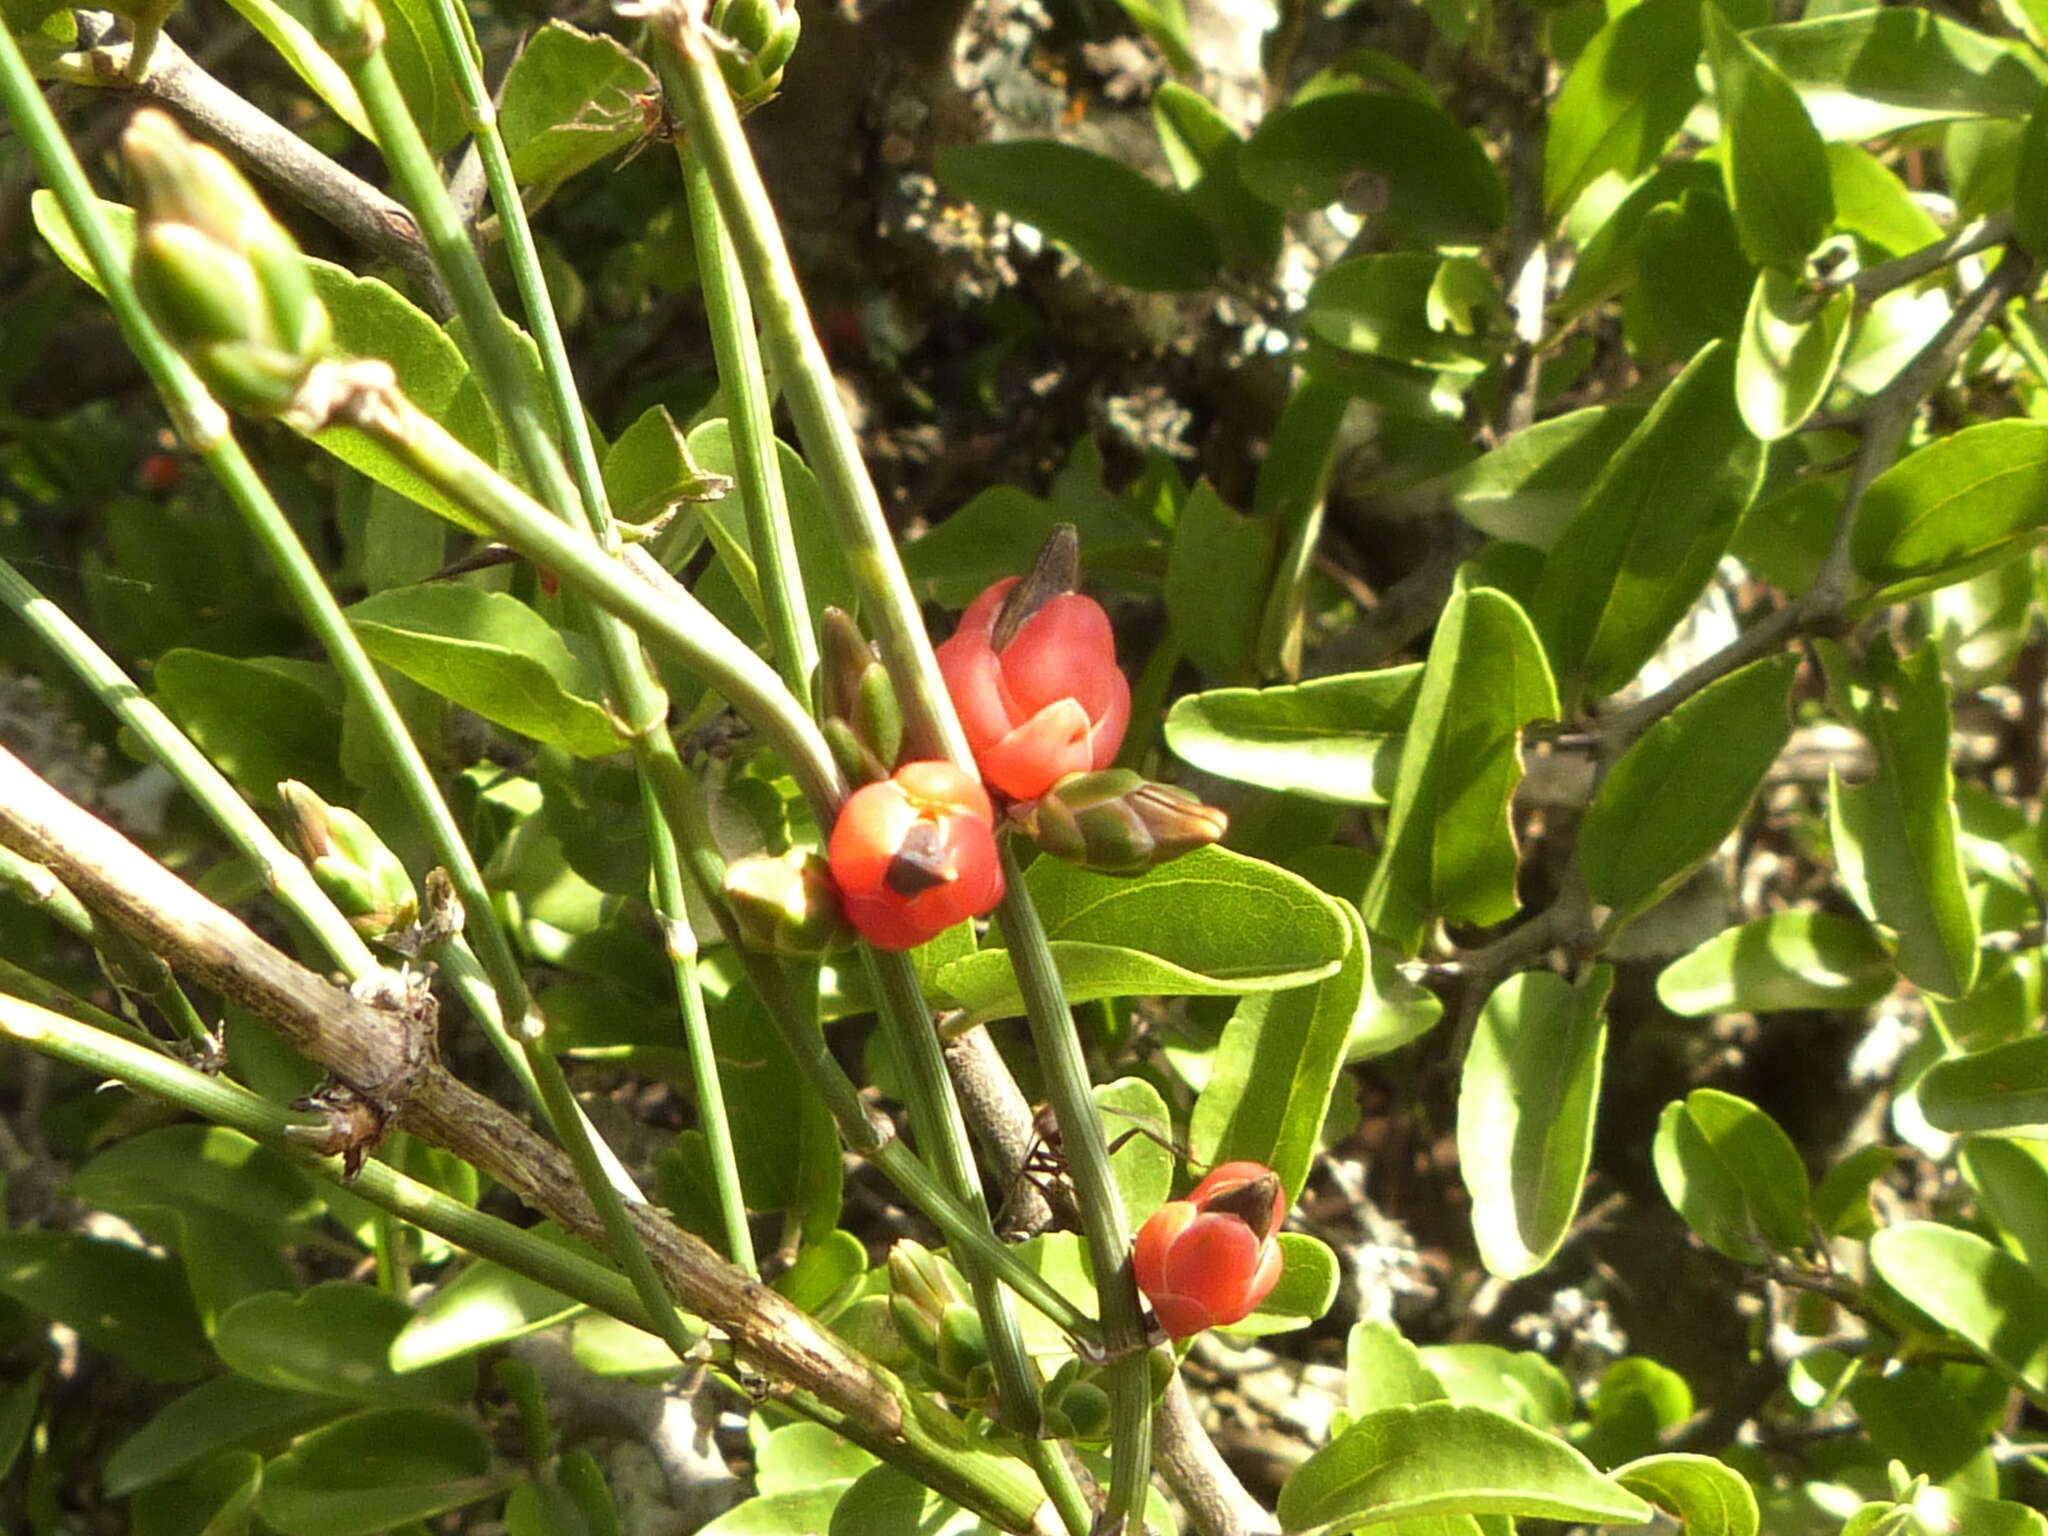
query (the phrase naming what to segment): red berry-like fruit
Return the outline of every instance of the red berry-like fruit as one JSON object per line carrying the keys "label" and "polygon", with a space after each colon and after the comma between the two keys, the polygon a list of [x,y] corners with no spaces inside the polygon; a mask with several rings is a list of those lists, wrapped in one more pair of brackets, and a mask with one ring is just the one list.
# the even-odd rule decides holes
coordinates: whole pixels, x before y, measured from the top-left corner
{"label": "red berry-like fruit", "polygon": [[1069,591],[1044,600],[998,647],[996,631],[1000,609],[1019,578],[1008,578],[989,587],[966,610],[954,635],[937,648],[938,663],[982,774],[989,784],[1014,800],[1034,800],[1067,774],[1107,768],[1114,760],[1130,716],[1130,684],[1116,665],[1113,630],[1100,604]]}
{"label": "red berry-like fruit", "polygon": [[1285,1192],[1276,1173],[1260,1163],[1239,1160],[1218,1166],[1183,1200],[1166,1203],[1145,1222],[1134,1244],[1134,1273],[1164,1332],[1175,1340],[1242,1320],[1269,1294],[1280,1277],[1283,1259],[1275,1238],[1288,1210]]}
{"label": "red berry-like fruit", "polygon": [[1004,883],[994,839],[992,806],[982,785],[948,761],[930,760],[904,763],[891,778],[857,789],[843,804],[829,843],[829,861],[847,919],[871,945],[888,950],[912,949],[960,922],[988,913],[1003,895]]}

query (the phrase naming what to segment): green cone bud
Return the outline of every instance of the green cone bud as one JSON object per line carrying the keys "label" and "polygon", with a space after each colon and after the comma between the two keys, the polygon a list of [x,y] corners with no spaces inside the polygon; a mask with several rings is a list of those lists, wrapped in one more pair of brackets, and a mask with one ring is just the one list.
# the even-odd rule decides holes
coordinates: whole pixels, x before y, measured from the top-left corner
{"label": "green cone bud", "polygon": [[232,165],[214,149],[194,143],[164,112],[137,112],[121,142],[140,221],[132,277],[150,316],[225,406],[254,415],[277,415],[290,404],[311,368],[329,352],[331,326],[301,252]]}
{"label": "green cone bud", "polygon": [[989,1370],[989,1356],[986,1335],[980,1316],[974,1307],[965,1303],[956,1303],[946,1308],[940,1320],[937,1344],[937,1367],[940,1380],[954,1395],[968,1394],[977,1396],[975,1378],[977,1371],[986,1376]]}
{"label": "green cone bud", "polygon": [[725,873],[724,892],[747,942],[772,954],[795,959],[816,959],[851,944],[855,934],[844,918],[837,889],[826,860],[810,849],[792,848],[779,856],[755,855],[735,861]]}
{"label": "green cone bud", "polygon": [[1039,848],[1065,861],[1105,874],[1137,875],[1181,855],[1220,840],[1229,824],[1224,812],[1175,787],[1146,780],[1131,770],[1112,769],[1066,776],[1034,804],[1025,816],[1025,828]]}
{"label": "green cone bud", "polygon": [[780,87],[782,72],[797,43],[801,25],[794,0],[713,0],[708,21],[728,45],[717,50],[718,64],[739,109],[744,112],[762,104],[774,96]]}
{"label": "green cone bud", "polygon": [[1100,1441],[1108,1436],[1111,1419],[1110,1402],[1106,1391],[1094,1381],[1095,1369],[1076,1359],[1066,1362],[1047,1385],[1044,1394],[1045,1427],[1048,1434],[1058,1438],[1085,1441]]}
{"label": "green cone bud", "polygon": [[368,939],[381,940],[410,931],[418,921],[418,898],[410,875],[365,820],[347,808],[329,805],[302,783],[285,780],[277,789],[290,817],[295,840],[318,885],[334,901],[358,932]]}
{"label": "green cone bud", "polygon": [[817,711],[826,738],[843,770],[856,787],[888,778],[900,761],[905,725],[894,687],[873,646],[865,638],[849,614],[829,605],[821,616],[822,653],[816,685]]}

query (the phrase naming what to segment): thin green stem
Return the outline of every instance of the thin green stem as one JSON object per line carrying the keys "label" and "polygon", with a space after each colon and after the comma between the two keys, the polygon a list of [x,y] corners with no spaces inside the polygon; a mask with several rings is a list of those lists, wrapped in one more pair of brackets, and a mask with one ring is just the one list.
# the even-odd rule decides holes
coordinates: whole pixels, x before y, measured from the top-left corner
{"label": "thin green stem", "polygon": [[703,160],[683,139],[677,145],[691,218],[699,275],[716,365],[726,404],[737,485],[747,520],[750,546],[757,565],[774,657],[787,686],[801,698],[807,696],[819,658],[782,480],[770,404],[750,299]]}

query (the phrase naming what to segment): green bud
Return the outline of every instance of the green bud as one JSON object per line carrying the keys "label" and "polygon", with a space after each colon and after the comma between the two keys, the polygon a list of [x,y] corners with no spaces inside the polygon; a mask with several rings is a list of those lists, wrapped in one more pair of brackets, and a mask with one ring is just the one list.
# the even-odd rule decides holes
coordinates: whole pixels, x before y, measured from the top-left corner
{"label": "green bud", "polygon": [[277,789],[291,819],[294,838],[318,885],[365,938],[381,940],[410,931],[419,919],[418,898],[410,875],[364,819],[346,808],[330,805],[301,783],[285,780]]}
{"label": "green bud", "polygon": [[1110,1401],[1106,1391],[1091,1381],[1075,1381],[1063,1387],[1048,1387],[1045,1401],[1045,1422],[1048,1433],[1058,1438],[1082,1441],[1100,1441],[1108,1436],[1111,1418]]}
{"label": "green bud", "polygon": [[874,649],[847,612],[828,605],[821,617],[822,653],[816,682],[817,710],[825,736],[843,770],[856,786],[888,778],[900,761],[905,723],[892,681]]}
{"label": "green bud", "polygon": [[162,111],[137,112],[121,142],[140,222],[132,272],[139,294],[153,319],[225,406],[254,415],[277,415],[290,404],[310,370],[328,353],[332,329],[301,252],[232,165],[218,152],[194,142]]}
{"label": "green bud", "polygon": [[1188,852],[1218,841],[1228,828],[1226,813],[1175,787],[1150,781],[1130,770],[1112,769],[1066,776],[1030,807],[1024,827],[1039,848],[1065,861],[1105,874],[1137,875]]}
{"label": "green bud", "polygon": [[714,0],[709,15],[710,25],[723,36],[726,46],[717,49],[718,64],[738,107],[745,112],[770,100],[780,87],[782,72],[797,43],[801,23],[794,0]]}
{"label": "green bud", "polygon": [[851,944],[855,935],[843,915],[838,892],[826,860],[812,850],[795,846],[779,856],[753,855],[737,860],[727,868],[723,889],[744,937],[750,944],[772,954],[794,959],[816,959]]}
{"label": "green bud", "polygon": [[986,1367],[989,1359],[987,1340],[980,1315],[973,1306],[962,1302],[949,1305],[942,1314],[938,1331],[937,1352],[940,1375],[950,1381],[965,1383],[976,1369]]}
{"label": "green bud", "polygon": [[832,1320],[831,1327],[847,1344],[889,1369],[899,1371],[918,1363],[919,1357],[909,1346],[893,1315],[894,1297],[872,1294],[855,1301]]}

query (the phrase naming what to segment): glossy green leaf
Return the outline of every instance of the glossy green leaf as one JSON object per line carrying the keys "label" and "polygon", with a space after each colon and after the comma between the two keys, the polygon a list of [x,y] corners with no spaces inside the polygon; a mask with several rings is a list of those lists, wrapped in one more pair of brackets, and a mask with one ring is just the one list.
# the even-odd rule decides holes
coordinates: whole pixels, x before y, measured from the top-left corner
{"label": "glossy green leaf", "polygon": [[1375,1318],[1354,1324],[1348,1337],[1346,1408],[1353,1417],[1364,1417],[1382,1409],[1445,1400],[1446,1391],[1417,1348],[1388,1321]]}
{"label": "glossy green leaf", "polygon": [[1151,106],[1155,129],[1177,184],[1215,235],[1225,266],[1253,278],[1269,272],[1281,252],[1284,222],[1279,210],[1257,198],[1245,182],[1244,141],[1224,116],[1203,97],[1176,81],[1167,81],[1154,93]]}
{"label": "glossy green leaf", "polygon": [[1734,349],[1716,342],[1701,352],[1667,390],[1596,481],[1584,507],[1565,529],[1546,563],[1530,612],[1569,704],[1583,691],[1604,696],[1630,681],[1692,606],[1709,579],[1758,483],[1762,458],[1743,424],[1733,398]]}
{"label": "glossy green leaf", "polygon": [[836,1230],[821,1241],[809,1242],[803,1247],[794,1263],[774,1280],[774,1288],[804,1310],[826,1321],[849,1299],[867,1273],[866,1249],[857,1236],[844,1230]]}
{"label": "glossy green leaf", "polygon": [[1860,1009],[1886,995],[1898,975],[1886,951],[1863,921],[1830,913],[1795,910],[1770,914],[1722,932],[1663,969],[1657,984],[1659,999],[1676,1014],[1695,1017],[1734,1011],[1763,1012],[1797,1009]]}
{"label": "glossy green leaf", "polygon": [[[1335,904],[1305,881],[1263,862],[1210,846],[1133,879],[1095,874],[1050,858],[1038,858],[1026,872],[1026,883],[1044,920],[1070,1003],[1117,995],[1235,995],[1304,986],[1336,971],[1350,944],[1345,923]],[[974,1019],[1022,1016],[1022,1005],[1008,955],[1000,948],[986,948],[940,968],[936,984]]]}
{"label": "glossy green leaf", "polygon": [[1631,404],[1589,407],[1533,424],[1447,478],[1443,490],[1461,516],[1485,533],[1547,551],[1555,544],[1602,470],[1644,418],[1645,409]]}
{"label": "glossy green leaf", "polygon": [[269,1235],[279,1245],[303,1241],[322,1206],[310,1176],[290,1160],[225,1127],[185,1124],[151,1130],[103,1148],[69,1181],[72,1194],[80,1200],[121,1214],[138,1207],[185,1206],[217,1210]]}
{"label": "glossy green leaf", "polygon": [[847,1483],[834,1483],[830,1485],[759,1495],[731,1508],[701,1528],[699,1536],[811,1536],[830,1527],[838,1501],[854,1485]]}
{"label": "glossy green leaf", "polygon": [[476,1260],[436,1287],[392,1341],[387,1356],[393,1371],[412,1372],[549,1326],[581,1311],[583,1304],[489,1260]]}
{"label": "glossy green leaf", "polygon": [[1818,130],[1829,140],[1863,142],[1918,124],[1978,116],[2025,118],[2040,95],[2040,73],[2013,44],[1998,42],[1948,17],[1918,6],[1862,9],[1746,31],[1744,39],[1779,69],[1795,88]]}
{"label": "glossy green leaf", "polygon": [[1191,765],[1218,776],[1333,803],[1367,805],[1387,803],[1393,789],[1400,752],[1421,683],[1423,666],[1415,664],[1262,689],[1229,688],[1184,695],[1170,709],[1165,727],[1168,746]]}
{"label": "glossy green leaf", "polygon": [[1111,1146],[1110,1169],[1122,1198],[1126,1218],[1133,1230],[1170,1198],[1176,1157],[1172,1150],[1173,1121],[1157,1088],[1141,1077],[1124,1077],[1091,1088],[1105,1138]]}
{"label": "glossy green leaf", "polygon": [[1712,69],[1721,133],[1720,156],[1730,203],[1744,249],[1755,263],[1795,276],[1802,274],[1807,260],[1834,218],[1832,187],[1822,141],[1796,92],[1776,66],[1732,28],[1717,6],[1705,8],[1707,53]]}
{"label": "glossy green leaf", "polygon": [[1354,907],[1332,902],[1348,933],[1348,947],[1336,973],[1310,986],[1249,996],[1237,1006],[1216,1050],[1207,1084],[1196,1101],[1189,1127],[1191,1157],[1207,1166],[1243,1159],[1262,1163],[1276,1171],[1291,1198],[1300,1195],[1318,1145],[1354,1022],[1368,1001],[1369,942]]}
{"label": "glossy green leaf", "polygon": [[1726,1464],[1710,1456],[1688,1453],[1664,1453],[1644,1457],[1619,1467],[1610,1474],[1617,1483],[1651,1503],[1682,1526],[1686,1536],[1757,1536],[1761,1521],[1756,1496],[1747,1479]]}
{"label": "glossy green leaf", "polygon": [[506,1536],[593,1536],[590,1526],[569,1490],[558,1485],[528,1482],[514,1488],[506,1500],[503,1519]]}
{"label": "glossy green leaf", "polygon": [[4,1479],[12,1469],[34,1425],[48,1376],[48,1364],[40,1364],[25,1376],[0,1389],[0,1479]]}
{"label": "glossy green leaf", "polygon": [[1839,229],[1856,236],[1886,255],[1902,255],[1939,241],[1944,230],[1885,162],[1855,143],[1827,143],[1826,149]]}
{"label": "glossy green leaf", "polygon": [[1633,282],[1623,296],[1624,340],[1642,362],[1659,369],[1692,358],[1709,343],[1738,338],[1756,278],[1756,269],[1742,249],[1735,221],[1719,188],[1686,191],[1674,202],[1659,203],[1646,213],[1635,238]]}
{"label": "glossy green leaf", "polygon": [[1959,1392],[1936,1367],[1912,1366],[1882,1373],[1865,1369],[1846,1388],[1846,1396],[1874,1450],[1888,1461],[1900,1461],[1910,1473],[1938,1480],[1949,1479],[1986,1451],[1983,1434]]}
{"label": "glossy green leaf", "polygon": [[[814,613],[828,604],[853,612],[860,601],[815,477],[792,448],[778,440],[776,447],[790,527],[808,605]],[[755,624],[764,622],[759,580],[742,498],[735,492],[698,506],[698,516],[720,555],[720,576],[729,576],[751,608]],[[701,472],[731,479],[737,474],[729,422],[721,417],[700,424],[687,435],[687,461]],[[698,586],[699,597],[720,616],[731,618],[729,605],[720,601],[711,575]]]}
{"label": "glossy green leaf", "polygon": [[1457,1141],[1461,1174],[1471,1196],[1473,1227],[1482,1263],[1495,1275],[1514,1279],[1542,1268],[1561,1245],[1576,1215],[1591,1157],[1607,1030],[1605,1005],[1613,980],[1612,968],[1601,964],[1572,983],[1547,970],[1511,975],[1496,988],[1481,1009],[1462,1071],[1457,1110]]}
{"label": "glossy green leaf", "polygon": [[950,193],[1034,227],[1073,252],[1108,281],[1144,291],[1190,291],[1206,287],[1217,275],[1222,257],[1214,235],[1187,197],[1164,189],[1121,162],[1069,144],[1046,140],[1014,140],[1006,142],[957,145],[940,152],[936,168],[939,181]]}
{"label": "glossy green leaf", "polygon": [[[1310,286],[1305,321],[1310,333],[1336,347],[1391,362],[1456,373],[1475,373],[1487,367],[1497,349],[1487,342],[1488,325],[1499,302],[1489,279],[1472,259],[1417,252],[1396,252],[1353,257],[1325,269]],[[1446,308],[1438,301],[1446,274],[1476,274],[1480,283],[1474,303]]]}
{"label": "glossy green leaf", "polygon": [[618,724],[601,702],[601,684],[594,660],[575,649],[541,615],[509,595],[452,582],[379,592],[346,610],[352,626],[373,658],[439,694],[505,728],[580,756],[604,756],[625,747]]}
{"label": "glossy green leaf", "polygon": [[1516,910],[1516,850],[1507,815],[1508,801],[1522,774],[1519,733],[1533,720],[1556,717],[1559,701],[1531,623],[1511,598],[1492,588],[1460,587],[1438,621],[1402,753],[1382,852],[1361,908],[1368,926],[1405,956],[1415,953],[1433,916],[1484,925],[1506,919]]}
{"label": "glossy green leaf", "polygon": [[1640,1524],[1651,1518],[1649,1506],[1605,1476],[1561,1440],[1487,1410],[1444,1403],[1385,1408],[1366,1415],[1296,1469],[1280,1494],[1278,1512],[1282,1529],[1292,1536],[1325,1536],[1418,1516],[1498,1514],[1556,1520]]}
{"label": "glossy green leaf", "polygon": [[518,182],[531,202],[543,199],[569,177],[639,140],[650,128],[650,111],[658,102],[658,85],[648,67],[611,37],[586,33],[560,20],[549,20],[527,39],[502,81],[498,123]]}
{"label": "glossy green leaf", "polygon": [[1809,1242],[1811,1218],[1808,1179],[1797,1149],[1775,1121],[1744,1099],[1714,1089],[1696,1089],[1685,1099],[1665,1106],[1652,1149],[1656,1171],[1667,1198],[1704,1242],[1739,1262],[1756,1262],[1772,1249],[1800,1250]]}
{"label": "glossy green leaf", "polygon": [[1870,1199],[1870,1186],[1896,1165],[1900,1155],[1896,1148],[1879,1144],[1866,1144],[1834,1164],[1813,1191],[1814,1220],[1826,1234],[1862,1240],[1877,1229],[1877,1218]]}
{"label": "glossy green leaf", "polygon": [[321,1394],[306,1394],[273,1387],[235,1375],[222,1375],[204,1383],[170,1402],[136,1433],[116,1449],[106,1465],[103,1481],[107,1494],[118,1498],[147,1485],[184,1475],[222,1452],[240,1449],[263,1451],[280,1448],[295,1435],[349,1411],[347,1402]]}
{"label": "glossy green leaf", "polygon": [[309,8],[277,4],[277,0],[231,0],[234,9],[268,42],[315,95],[355,131],[373,143],[378,139],[347,73],[320,43]]}
{"label": "glossy green leaf", "polygon": [[1348,389],[1305,370],[1288,396],[1275,423],[1254,484],[1252,515],[1271,527],[1275,550],[1274,572],[1261,613],[1253,665],[1258,677],[1301,675],[1317,551],[1320,547],[1326,499],[1355,403]]}
{"label": "glossy green leaf", "polygon": [[1580,53],[1553,105],[1545,141],[1544,204],[1554,218],[1563,216],[1596,179],[1611,172],[1629,181],[1653,165],[1700,95],[1695,70],[1701,46],[1699,7],[1684,0],[1644,0],[1610,17]]}
{"label": "glossy green leaf", "polygon": [[1295,103],[1267,116],[1252,135],[1241,160],[1246,185],[1275,206],[1297,211],[1321,208],[1340,200],[1355,181],[1369,176],[1385,196],[1369,219],[1376,234],[1395,244],[1429,246],[1478,244],[1499,227],[1505,216],[1506,200],[1502,177],[1473,135],[1431,100],[1346,89]]}
{"label": "glossy green leaf", "polygon": [[1342,1275],[1337,1257],[1328,1245],[1309,1234],[1282,1232],[1276,1239],[1282,1255],[1283,1271],[1274,1288],[1252,1313],[1218,1331],[1241,1338],[1260,1337],[1296,1331],[1323,1318],[1334,1302]]}
{"label": "glossy green leaf", "polygon": [[175,1262],[117,1242],[68,1233],[24,1230],[0,1233],[0,1294],[73,1329],[86,1346],[113,1355],[150,1379],[171,1382],[191,1381],[207,1369],[212,1358],[183,1275]]}
{"label": "glossy green leaf", "polygon": [[516,1472],[494,1472],[489,1446],[479,1430],[451,1412],[415,1407],[372,1408],[309,1433],[267,1466],[260,1502],[261,1516],[283,1536],[370,1536],[406,1522],[425,1519],[501,1493],[520,1478]]}
{"label": "glossy green leaf", "polygon": [[769,1432],[756,1451],[756,1485],[759,1492],[769,1495],[831,1484],[848,1485],[878,1463],[873,1454],[822,1424],[804,1422],[786,1425]]}
{"label": "glossy green leaf", "polygon": [[994,1536],[994,1528],[905,1473],[885,1464],[867,1471],[839,1499],[823,1532],[817,1527],[777,1532],[774,1536]]}
{"label": "glossy green leaf", "polygon": [[1424,1347],[1420,1352],[1423,1362],[1442,1384],[1450,1400],[1462,1405],[1480,1407],[1544,1431],[1561,1431],[1575,1415],[1575,1393],[1570,1383],[1557,1368],[1534,1351],[1513,1351],[1489,1344],[1457,1344]]}
{"label": "glossy green leaf", "polygon": [[1791,434],[1818,408],[1834,381],[1850,337],[1855,294],[1845,286],[1827,294],[1817,306],[1803,281],[1775,266],[1760,270],[1743,327],[1735,374],[1736,397],[1746,426],[1762,441],[1773,441]]}
{"label": "glossy green leaf", "polygon": [[1939,438],[1890,467],[1870,485],[1852,535],[1852,556],[1858,574],[1879,589],[1867,600],[1874,606],[1961,580],[1999,562],[2020,556],[2048,533],[2048,423],[2012,420],[1980,423]]}
{"label": "glossy green leaf", "polygon": [[279,1388],[375,1401],[391,1399],[461,1401],[474,1392],[475,1366],[466,1359],[449,1360],[428,1368],[402,1373],[391,1367],[390,1349],[413,1313],[401,1300],[366,1285],[329,1280],[297,1296],[275,1292],[250,1297],[229,1310],[216,1327],[214,1346],[224,1362],[247,1378]]}
{"label": "glossy green leaf", "polygon": [[1193,49],[1185,0],[1115,0],[1119,6],[1154,44],[1158,46],[1177,70],[1192,71],[1199,67]]}
{"label": "glossy green leaf", "polygon": [[1917,1094],[1922,1113],[1935,1128],[1951,1132],[2013,1132],[2036,1135],[2048,1122],[2048,1035],[2036,1034],[1938,1062],[1920,1078]]}
{"label": "glossy green leaf", "polygon": [[235,1451],[222,1454],[176,1483],[157,1484],[140,1492],[130,1506],[130,1536],[241,1536],[253,1529],[263,1473],[262,1459],[252,1452]]}
{"label": "glossy green leaf", "polygon": [[1969,1136],[1958,1149],[1958,1166],[1975,1194],[1980,1210],[1997,1226],[2006,1246],[2022,1259],[2037,1278],[2048,1284],[2048,1141],[2000,1136]]}
{"label": "glossy green leaf", "polygon": [[1579,232],[1580,248],[1552,309],[1553,323],[1566,324],[1621,293],[1636,280],[1636,244],[1648,214],[1661,205],[1678,203],[1689,191],[1720,199],[1723,184],[1717,167],[1706,160],[1682,159],[1663,162],[1641,178],[1603,216],[1592,230]]}
{"label": "glossy green leaf", "polygon": [[[1877,772],[1866,784],[1850,784],[1830,769],[1830,827],[1842,883],[1866,915],[1896,934],[1898,970],[1924,990],[1949,999],[1968,994],[1978,973],[1977,924],[1963,884],[1950,760],[1948,694],[1933,647],[1924,647],[1900,662],[1886,649],[1874,650],[1869,660],[1874,689],[1844,678],[1836,684],[1873,749]],[[1822,649],[1833,673],[1843,673],[1832,648]]]}
{"label": "glossy green leaf", "polygon": [[1710,685],[1655,722],[1611,767],[1586,813],[1579,844],[1588,891],[1595,901],[1624,913],[1640,912],[1677,885],[1724,841],[1742,819],[1759,784],[1790,736],[1788,698],[1799,660],[1788,655],[1758,661]]}
{"label": "glossy green leaf", "polygon": [[2013,205],[2014,232],[2023,248],[2037,260],[2048,253],[2048,108],[2038,104],[2027,120],[2016,166]]}
{"label": "glossy green leaf", "polygon": [[155,699],[244,793],[261,805],[273,801],[278,783],[290,778],[303,781],[327,798],[346,799],[348,790],[339,773],[341,689],[331,670],[313,663],[281,657],[240,659],[182,647],[163,654],[153,674]]}
{"label": "glossy green leaf", "polygon": [[1251,673],[1276,553],[1276,526],[1268,520],[1242,515],[1225,503],[1205,478],[1195,486],[1181,509],[1171,547],[1165,585],[1166,604],[1176,643],[1206,676],[1233,682]]}
{"label": "glossy green leaf", "polygon": [[1900,1295],[2035,1393],[2048,1392],[2048,1285],[2034,1275],[2024,1262],[1975,1234],[1935,1222],[1911,1221],[1879,1231],[1868,1245],[1872,1267]]}

